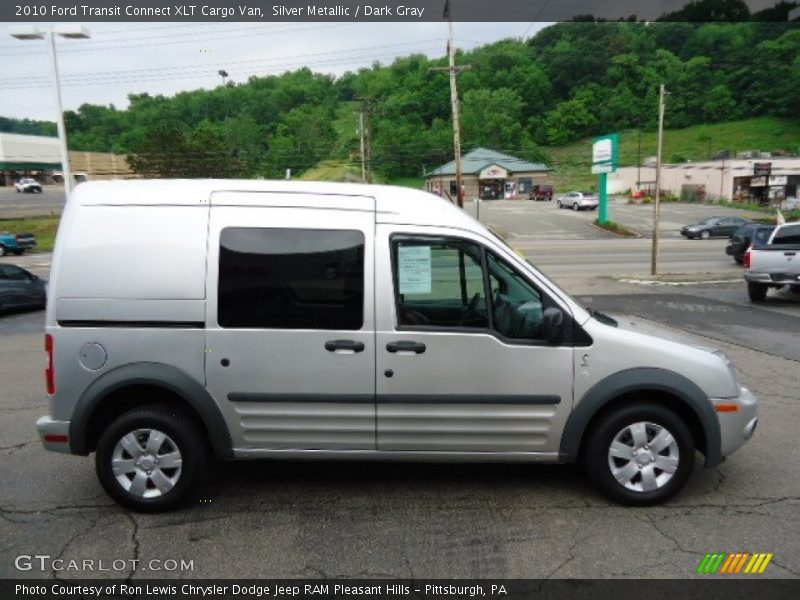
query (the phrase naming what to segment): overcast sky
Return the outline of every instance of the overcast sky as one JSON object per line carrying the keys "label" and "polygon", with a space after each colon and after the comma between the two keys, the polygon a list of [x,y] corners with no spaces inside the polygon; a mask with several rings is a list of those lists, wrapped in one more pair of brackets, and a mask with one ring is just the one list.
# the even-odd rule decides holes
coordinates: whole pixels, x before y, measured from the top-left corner
{"label": "overcast sky", "polygon": [[[171,95],[179,91],[214,87],[222,83],[218,71],[224,68],[235,82],[242,82],[252,75],[268,75],[307,66],[314,71],[338,75],[379,61],[385,64],[397,57],[420,52],[432,57],[444,56],[446,44],[447,24],[440,22],[399,24],[395,23],[188,23],[93,23],[89,26],[90,40],[57,39],[57,51],[62,84],[62,97],[65,109],[77,109],[82,103],[113,104],[119,108],[127,107],[127,94],[142,93]],[[18,41],[10,33],[21,26],[0,22],[0,71],[4,76],[3,90],[0,96],[0,116],[52,120],[56,112],[49,55],[46,41]],[[528,37],[546,25],[539,23],[455,23],[454,29],[457,48],[470,49],[478,45],[510,37]]]}

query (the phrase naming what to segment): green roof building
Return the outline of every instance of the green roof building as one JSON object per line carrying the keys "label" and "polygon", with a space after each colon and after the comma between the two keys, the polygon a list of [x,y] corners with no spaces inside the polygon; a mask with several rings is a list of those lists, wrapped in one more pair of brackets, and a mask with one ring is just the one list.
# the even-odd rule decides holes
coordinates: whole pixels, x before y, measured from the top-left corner
{"label": "green roof building", "polygon": [[[533,186],[547,183],[551,169],[543,163],[535,163],[496,151],[484,148],[477,148],[462,156],[462,183],[465,199],[506,199],[527,198]],[[455,161],[451,161],[426,174],[426,190],[456,200]]]}

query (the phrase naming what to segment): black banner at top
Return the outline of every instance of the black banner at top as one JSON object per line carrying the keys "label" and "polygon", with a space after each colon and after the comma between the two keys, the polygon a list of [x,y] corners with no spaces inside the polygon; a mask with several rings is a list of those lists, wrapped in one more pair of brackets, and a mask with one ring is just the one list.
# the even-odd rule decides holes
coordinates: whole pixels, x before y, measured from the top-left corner
{"label": "black banner at top", "polygon": [[335,21],[372,22],[431,22],[449,20],[460,22],[550,22],[583,19],[654,21],[660,19],[679,21],[783,21],[800,19],[800,2],[785,2],[777,6],[773,0],[404,0],[211,0],[5,0],[0,7],[0,21],[13,22],[109,21],[118,22],[315,22]]}

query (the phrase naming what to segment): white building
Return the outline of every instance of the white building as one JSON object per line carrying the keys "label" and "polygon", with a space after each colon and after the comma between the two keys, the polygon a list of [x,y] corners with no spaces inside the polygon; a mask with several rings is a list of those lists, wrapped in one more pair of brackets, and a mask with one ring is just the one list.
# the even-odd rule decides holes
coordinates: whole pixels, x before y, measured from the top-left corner
{"label": "white building", "polygon": [[[797,196],[800,191],[800,157],[771,157],[773,158],[731,159],[667,164],[662,164],[661,181],[662,193],[677,196],[711,200],[720,199],[747,202],[777,202],[786,197]],[[618,193],[630,190],[643,190],[654,193],[656,175],[654,166],[620,167],[617,172],[608,175],[609,193]],[[769,165],[770,177],[755,175],[757,165]]]}
{"label": "white building", "polygon": [[[46,184],[63,181],[59,140],[55,137],[4,133],[0,133],[0,186],[9,185],[18,178],[25,176],[31,176]],[[69,159],[74,180],[79,181],[87,179],[112,179],[133,177],[133,173],[127,164],[126,157],[110,153],[75,151],[69,151]]]}

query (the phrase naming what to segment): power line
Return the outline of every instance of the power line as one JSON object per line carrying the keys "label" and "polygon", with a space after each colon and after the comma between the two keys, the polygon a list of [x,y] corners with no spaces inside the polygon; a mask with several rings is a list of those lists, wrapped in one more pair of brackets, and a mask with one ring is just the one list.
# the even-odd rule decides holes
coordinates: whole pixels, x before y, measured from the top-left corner
{"label": "power line", "polygon": [[[137,42],[148,40],[158,40],[159,47],[192,43],[202,43],[219,40],[234,39],[238,40],[244,37],[258,37],[267,35],[272,36],[305,31],[339,27],[350,27],[357,23],[331,23],[321,25],[291,29],[265,29],[266,25],[247,27],[244,31],[256,31],[250,34],[244,33],[240,30],[236,30],[232,35],[230,31],[224,35],[217,35],[209,36],[202,34],[191,36],[183,36],[177,39],[169,39],[165,40],[163,36],[155,36],[130,40]],[[68,54],[81,52],[102,51],[114,49],[128,49],[145,47],[152,48],[153,43],[115,44],[107,45],[103,43],[97,44],[88,41],[78,46],[66,46],[58,52]],[[4,52],[4,56],[17,56],[41,54],[42,50],[32,51]]]}
{"label": "power line", "polygon": [[[163,72],[166,76],[175,73],[185,73],[189,70],[201,70],[205,72],[212,68],[234,65],[261,64],[268,64],[273,62],[290,58],[301,59],[323,56],[333,56],[351,53],[363,54],[367,51],[390,48],[403,47],[416,44],[425,44],[439,41],[435,39],[427,39],[410,42],[404,42],[393,44],[388,44],[366,47],[356,47],[340,50],[278,56],[274,56],[270,58],[263,58],[234,61],[225,61],[209,63],[196,63],[189,65],[179,65],[123,70],[97,71],[65,76],[61,79],[68,80],[93,81],[107,77],[115,78],[119,75],[143,73],[148,74],[155,72]],[[50,78],[46,76],[34,76],[24,79],[28,82],[50,85]]]}
{"label": "power line", "polygon": [[[152,81],[194,78],[204,74],[193,71],[189,73],[185,72],[155,76],[125,77],[113,78],[83,79],[78,76],[67,79],[61,85],[66,87],[96,85],[104,85],[128,83],[136,83]],[[360,59],[367,59],[371,61],[382,58],[395,58],[397,53],[388,53],[377,55],[371,53],[363,54],[329,60],[318,61],[312,66],[316,67],[325,66],[335,66],[343,64],[349,64]],[[308,66],[305,61],[271,65],[266,69],[259,69],[255,67],[245,71],[252,76],[279,73],[291,68]],[[19,83],[21,84],[4,86],[4,90],[33,89],[48,88],[50,84],[33,84]],[[431,52],[439,49],[435,47],[417,49],[421,52]],[[214,73],[206,73],[207,78],[213,78]]]}

